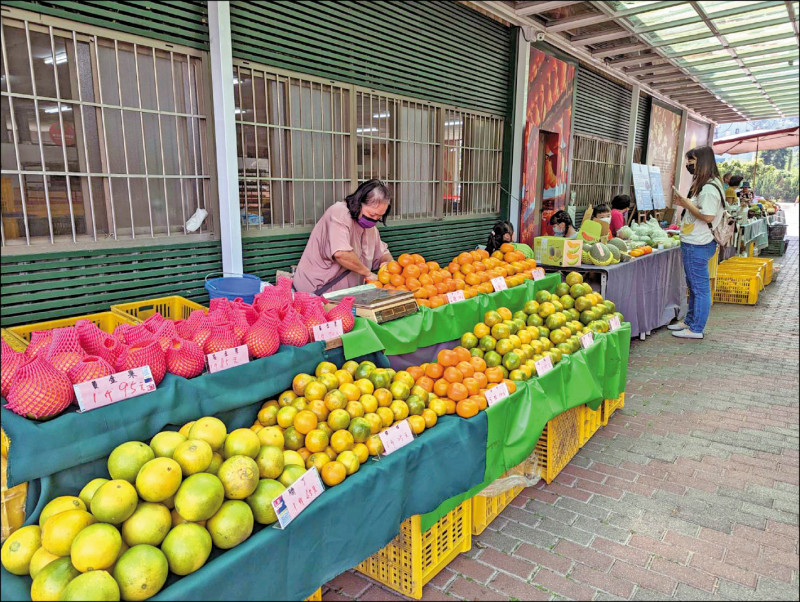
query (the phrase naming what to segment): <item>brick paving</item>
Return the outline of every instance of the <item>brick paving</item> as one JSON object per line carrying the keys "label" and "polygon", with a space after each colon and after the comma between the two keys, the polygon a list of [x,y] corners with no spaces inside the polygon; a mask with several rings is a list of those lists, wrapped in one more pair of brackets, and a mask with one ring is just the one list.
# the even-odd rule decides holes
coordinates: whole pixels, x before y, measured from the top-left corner
{"label": "brick paving", "polygon": [[[778,263],[782,269],[755,306],[715,304],[703,343],[677,340],[662,328],[645,341],[632,341],[625,406],[592,438],[550,486],[542,482],[524,491],[480,536],[474,537],[472,550],[449,565],[424,588],[424,600],[798,600],[798,242],[795,237]],[[350,570],[323,586],[323,600],[392,600],[404,598]]]}

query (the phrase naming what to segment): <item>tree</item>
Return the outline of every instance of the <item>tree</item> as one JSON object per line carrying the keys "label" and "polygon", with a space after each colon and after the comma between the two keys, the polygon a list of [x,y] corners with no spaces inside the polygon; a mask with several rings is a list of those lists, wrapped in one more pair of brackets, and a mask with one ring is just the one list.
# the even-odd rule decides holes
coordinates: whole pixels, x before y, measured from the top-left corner
{"label": "tree", "polygon": [[789,148],[782,148],[784,149],[767,150],[759,154],[759,158],[762,158],[764,163],[767,165],[772,165],[779,169],[790,169],[788,162],[793,150]]}
{"label": "tree", "polygon": [[800,177],[796,161],[793,162],[791,171],[780,169],[773,165],[765,164],[760,155],[754,182],[753,175],[754,161],[743,162],[735,159],[722,162],[717,165],[721,175],[730,172],[735,175],[741,175],[745,180],[750,181],[756,195],[762,196],[768,199],[776,199],[786,201],[793,201],[799,192],[800,184]]}

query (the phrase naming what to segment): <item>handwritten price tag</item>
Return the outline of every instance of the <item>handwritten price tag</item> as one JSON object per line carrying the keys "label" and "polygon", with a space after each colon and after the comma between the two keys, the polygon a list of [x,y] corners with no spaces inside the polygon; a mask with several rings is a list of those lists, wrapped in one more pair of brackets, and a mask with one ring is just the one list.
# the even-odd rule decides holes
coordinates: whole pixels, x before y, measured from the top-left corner
{"label": "handwritten price tag", "polygon": [[588,332],[580,337],[580,342],[583,348],[586,349],[592,345],[594,341],[592,332]]}
{"label": "handwritten price tag", "polygon": [[454,303],[466,300],[463,290],[458,290],[456,291],[447,293],[446,295],[449,303]]}
{"label": "handwritten price tag", "polygon": [[407,420],[403,420],[386,429],[378,434],[384,447],[383,455],[388,455],[410,443],[414,440],[414,435]]}
{"label": "handwritten price tag", "polygon": [[543,269],[541,268],[536,268],[531,271],[532,276],[532,279],[535,281],[545,278],[545,273]]}
{"label": "handwritten price tag", "polygon": [[491,283],[494,288],[495,292],[499,292],[508,288],[505,280],[503,277],[496,277],[491,280]]}
{"label": "handwritten price tag", "polygon": [[339,338],[343,335],[343,323],[341,319],[337,320],[331,321],[318,325],[313,326],[312,331],[314,341],[327,341],[332,339]]}
{"label": "handwritten price tag", "polygon": [[249,354],[247,345],[241,345],[241,346],[206,355],[208,369],[209,373],[213,373],[240,365],[245,364],[249,362]]}
{"label": "handwritten price tag", "polygon": [[316,467],[312,466],[283,493],[272,501],[273,508],[278,518],[280,529],[284,528],[301,513],[325,490]]}
{"label": "handwritten price tag", "polygon": [[552,361],[550,356],[546,356],[541,359],[535,362],[534,366],[535,366],[537,376],[541,376],[552,370],[554,366],[553,367]]}
{"label": "handwritten price tag", "polygon": [[126,399],[138,396],[156,390],[156,385],[149,366],[145,365],[134,369],[120,372],[101,378],[77,384],[73,386],[81,412],[99,408]]}
{"label": "handwritten price tag", "polygon": [[506,383],[504,382],[485,391],[485,396],[488,406],[491,406],[508,397],[510,394]]}
{"label": "handwritten price tag", "polygon": [[620,328],[621,324],[618,316],[614,316],[609,319],[608,323],[609,323],[610,330],[613,331]]}

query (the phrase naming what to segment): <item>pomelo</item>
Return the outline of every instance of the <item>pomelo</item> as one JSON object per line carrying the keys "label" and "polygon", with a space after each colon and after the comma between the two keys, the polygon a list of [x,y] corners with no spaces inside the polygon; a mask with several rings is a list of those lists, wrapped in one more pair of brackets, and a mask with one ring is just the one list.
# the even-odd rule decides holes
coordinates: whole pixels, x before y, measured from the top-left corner
{"label": "pomelo", "polygon": [[85,485],[79,494],[79,498],[85,505],[87,509],[90,507],[91,500],[99,487],[108,482],[110,479],[102,478],[95,478]]}
{"label": "pomelo", "polygon": [[47,519],[54,515],[67,510],[87,510],[87,505],[80,498],[73,496],[61,496],[55,498],[46,504],[41,513],[38,521],[40,526],[43,526]]}
{"label": "pomelo", "polygon": [[178,432],[188,439],[189,437],[189,431],[196,421],[190,421],[182,426],[179,430]]}
{"label": "pomelo", "polygon": [[256,433],[249,429],[241,428],[235,430],[228,434],[225,440],[222,451],[222,455],[225,460],[236,455],[241,455],[248,456],[254,459],[257,455],[260,449],[261,445],[260,439]]}
{"label": "pomelo", "polygon": [[175,508],[180,515],[191,522],[206,520],[215,514],[224,501],[225,491],[222,483],[216,476],[205,473],[197,473],[184,480],[175,496]]}
{"label": "pomelo", "polygon": [[103,484],[94,495],[91,504],[91,512],[98,521],[117,525],[122,523],[133,514],[138,503],[138,495],[136,489],[128,481],[116,479]]}
{"label": "pomelo", "polygon": [[306,472],[305,463],[301,466],[291,464],[286,466],[277,480],[286,487],[288,487]]}
{"label": "pomelo", "polygon": [[109,456],[107,464],[109,473],[112,479],[121,479],[133,484],[140,469],[147,461],[152,460],[155,456],[153,449],[149,446],[139,441],[129,441],[116,447]]}
{"label": "pomelo", "polygon": [[131,547],[118,560],[113,570],[112,574],[119,586],[122,599],[128,601],[139,601],[148,599],[160,591],[167,579],[169,568],[167,559],[163,552],[157,547],[142,544]]}
{"label": "pomelo", "polygon": [[162,431],[153,436],[150,442],[150,446],[153,450],[156,457],[165,457],[172,458],[174,451],[180,443],[186,441],[187,437],[179,432],[171,431]]}
{"label": "pomelo", "polygon": [[131,516],[122,524],[121,533],[124,542],[130,546],[145,544],[156,546],[160,545],[172,526],[172,519],[170,511],[164,504],[160,503],[141,502]]}
{"label": "pomelo", "polygon": [[167,535],[162,544],[161,549],[166,557],[169,564],[169,568],[171,572],[181,576],[187,575],[201,568],[207,560],[212,548],[212,539],[208,531],[202,526],[192,523],[184,523],[173,528]]}
{"label": "pomelo", "polygon": [[16,575],[24,575],[29,574],[31,561],[34,555],[41,546],[42,534],[40,525],[30,525],[21,528],[10,535],[3,544],[0,554],[2,565],[9,572]]}
{"label": "pomelo", "polygon": [[39,572],[46,566],[53,561],[58,559],[60,557],[47,551],[44,547],[40,547],[33,554],[30,561],[29,573],[32,579],[36,577]]}
{"label": "pomelo", "polygon": [[207,521],[206,527],[215,546],[221,549],[230,549],[245,541],[252,533],[254,522],[253,512],[246,502],[238,500],[225,501],[216,514]]}
{"label": "pomelo", "polygon": [[213,451],[219,451],[222,447],[227,436],[227,429],[224,423],[216,417],[210,417],[206,416],[196,421],[189,430],[188,439],[200,439],[206,441],[211,447]]}
{"label": "pomelo", "polygon": [[41,528],[41,544],[48,552],[60,556],[68,556],[74,539],[82,529],[97,522],[96,517],[84,510],[68,510],[50,517]]}
{"label": "pomelo", "polygon": [[173,454],[173,458],[180,466],[184,477],[202,472],[208,469],[212,461],[214,453],[210,445],[207,441],[198,439],[189,439],[178,445]]}
{"label": "pomelo", "polygon": [[79,575],[70,582],[61,594],[60,600],[65,601],[120,601],[120,592],[118,584],[110,574],[104,570],[97,570]]}
{"label": "pomelo", "polygon": [[135,483],[137,492],[142,499],[148,502],[162,502],[176,493],[182,481],[182,469],[178,462],[171,458],[159,457],[144,464],[137,475]]}
{"label": "pomelo", "polygon": [[291,450],[283,450],[284,463],[284,467],[288,465],[292,464],[303,467],[305,466],[305,462],[302,456],[298,452]]}
{"label": "pomelo", "polygon": [[260,430],[257,434],[259,438],[261,445],[272,445],[283,448],[285,440],[281,429],[276,426],[270,426]]}
{"label": "pomelo", "polygon": [[271,479],[261,479],[255,491],[245,500],[252,510],[256,523],[268,525],[277,521],[277,517],[272,506],[272,501],[284,492],[286,488],[278,481]]}
{"label": "pomelo", "polygon": [[213,452],[212,459],[210,465],[206,468],[204,472],[211,474],[216,475],[218,471],[224,460],[221,454],[217,452]]}
{"label": "pomelo", "polygon": [[[32,602],[43,601],[59,600],[62,593],[69,583],[81,573],[72,565],[69,557],[64,557],[53,561],[43,568],[33,580],[30,593]],[[68,512],[79,512],[77,509]]]}
{"label": "pomelo", "polygon": [[256,462],[253,458],[243,455],[234,455],[223,462],[218,471],[217,475],[223,486],[226,498],[230,499],[241,500],[252,494],[258,484],[260,471]]}
{"label": "pomelo", "polygon": [[260,450],[256,460],[259,471],[260,478],[275,479],[280,475],[284,467],[284,459],[283,450],[279,447],[271,445],[263,445]]}
{"label": "pomelo", "polygon": [[[182,517],[174,508],[171,512],[171,526],[174,527],[180,524],[188,523],[194,521],[189,521]],[[205,527],[207,521],[197,521],[196,525],[197,524],[201,525],[201,526]]]}
{"label": "pomelo", "polygon": [[122,538],[116,527],[105,523],[98,523],[85,527],[75,538],[71,546],[70,555],[73,566],[82,572],[108,569],[117,561],[122,543]]}

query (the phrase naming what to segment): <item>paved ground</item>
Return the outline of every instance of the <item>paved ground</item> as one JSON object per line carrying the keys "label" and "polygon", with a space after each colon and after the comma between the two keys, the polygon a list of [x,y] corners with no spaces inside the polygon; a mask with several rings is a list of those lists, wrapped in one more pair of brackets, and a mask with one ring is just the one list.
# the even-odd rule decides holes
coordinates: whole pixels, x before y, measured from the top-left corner
{"label": "paved ground", "polygon": [[[718,304],[713,307],[706,340],[701,343],[676,340],[663,328],[645,342],[632,342],[626,405],[593,437],[551,485],[540,484],[523,492],[482,535],[473,539],[473,550],[455,560],[424,589],[424,600],[537,600],[560,599],[593,600],[621,599],[640,600],[798,600],[798,241],[793,239],[776,282],[768,287],[756,307]],[[401,597],[350,570],[323,587],[323,600],[393,600]]]}

